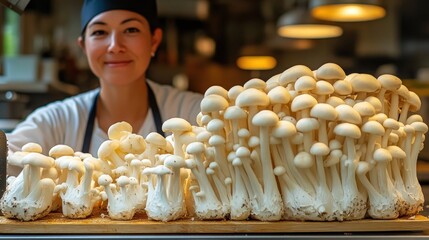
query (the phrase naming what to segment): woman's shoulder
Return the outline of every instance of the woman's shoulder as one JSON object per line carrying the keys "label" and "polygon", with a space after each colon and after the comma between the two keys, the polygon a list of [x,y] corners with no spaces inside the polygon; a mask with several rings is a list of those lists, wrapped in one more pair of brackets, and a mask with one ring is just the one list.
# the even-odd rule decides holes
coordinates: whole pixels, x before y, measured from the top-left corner
{"label": "woman's shoulder", "polygon": [[87,91],[74,96],[68,97],[64,99],[55,101],[48,104],[35,110],[36,113],[45,112],[65,113],[72,112],[77,112],[85,114],[88,111],[92,104],[95,96],[98,92],[98,88],[93,90]]}

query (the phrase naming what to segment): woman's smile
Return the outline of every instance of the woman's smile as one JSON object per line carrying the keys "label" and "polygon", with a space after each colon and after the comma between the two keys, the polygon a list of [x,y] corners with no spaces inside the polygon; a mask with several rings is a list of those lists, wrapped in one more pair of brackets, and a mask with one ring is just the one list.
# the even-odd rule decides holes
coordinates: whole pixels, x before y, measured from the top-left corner
{"label": "woman's smile", "polygon": [[127,66],[133,62],[130,60],[122,60],[120,61],[105,61],[105,65],[108,67],[116,68],[117,67],[123,67]]}

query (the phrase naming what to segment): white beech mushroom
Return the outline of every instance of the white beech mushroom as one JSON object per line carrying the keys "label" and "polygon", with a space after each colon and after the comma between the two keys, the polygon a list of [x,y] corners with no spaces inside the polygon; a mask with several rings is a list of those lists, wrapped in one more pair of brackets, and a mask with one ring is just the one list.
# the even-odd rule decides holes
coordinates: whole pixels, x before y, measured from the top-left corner
{"label": "white beech mushroom", "polygon": [[316,70],[314,74],[316,79],[321,80],[326,80],[331,82],[333,81],[345,79],[346,75],[343,69],[338,65],[334,63],[325,63]]}
{"label": "white beech mushroom", "polygon": [[191,159],[186,159],[186,167],[189,168],[197,181],[199,186],[199,192],[191,191],[192,193],[195,205],[195,211],[197,218],[202,219],[222,219],[226,217],[227,211],[222,205],[214,190],[213,186],[211,184],[205,171],[205,168],[203,164],[204,160],[204,155],[205,148],[203,143],[199,142],[195,142],[188,145],[186,149],[187,153],[194,157]]}
{"label": "white beech mushroom", "polygon": [[283,205],[279,190],[274,176],[271,157],[269,145],[269,136],[270,128],[274,127],[279,120],[277,115],[273,112],[268,110],[262,110],[255,115],[252,120],[252,124],[260,128],[260,151],[262,167],[263,185],[263,194],[262,201],[258,203],[257,209],[253,208],[252,211],[252,216],[263,221],[273,221],[278,220],[281,218],[283,210]]}
{"label": "white beech mushroom", "polygon": [[15,180],[8,185],[5,192],[2,197],[0,204],[1,210],[5,217],[10,218],[15,218],[24,221],[36,220],[45,216],[51,211],[55,183],[52,179],[48,178],[41,179],[41,173],[43,168],[51,168],[54,164],[54,159],[37,152],[31,152],[22,158],[22,165],[25,167]]}

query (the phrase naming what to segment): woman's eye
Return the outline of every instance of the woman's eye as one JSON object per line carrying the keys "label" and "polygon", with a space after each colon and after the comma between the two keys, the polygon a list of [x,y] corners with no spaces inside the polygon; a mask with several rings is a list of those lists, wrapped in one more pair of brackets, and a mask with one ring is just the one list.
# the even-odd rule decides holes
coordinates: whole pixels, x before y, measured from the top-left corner
{"label": "woman's eye", "polygon": [[127,33],[137,33],[141,31],[137,28],[128,28],[124,31]]}
{"label": "woman's eye", "polygon": [[105,34],[106,34],[106,32],[102,30],[95,30],[97,31],[93,31],[91,34],[91,36],[101,36]]}

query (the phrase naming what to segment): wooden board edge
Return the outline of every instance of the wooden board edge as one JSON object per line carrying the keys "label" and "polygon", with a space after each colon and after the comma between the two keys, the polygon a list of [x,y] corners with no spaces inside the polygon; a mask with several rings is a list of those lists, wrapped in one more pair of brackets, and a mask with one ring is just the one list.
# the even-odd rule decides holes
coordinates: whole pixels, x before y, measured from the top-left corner
{"label": "wooden board edge", "polygon": [[391,220],[377,220],[367,219],[354,221],[334,222],[314,222],[284,221],[272,222],[250,221],[202,221],[182,220],[167,222],[160,222],[143,219],[139,219],[128,221],[114,221],[107,219],[94,218],[88,219],[76,220],[52,218],[29,222],[22,222],[15,220],[0,218],[0,233],[19,234],[37,233],[78,234],[99,234],[120,233],[148,234],[197,233],[311,233],[322,232],[326,233],[331,232],[375,232],[420,231],[429,230],[429,218],[419,215],[413,219],[407,218]]}

